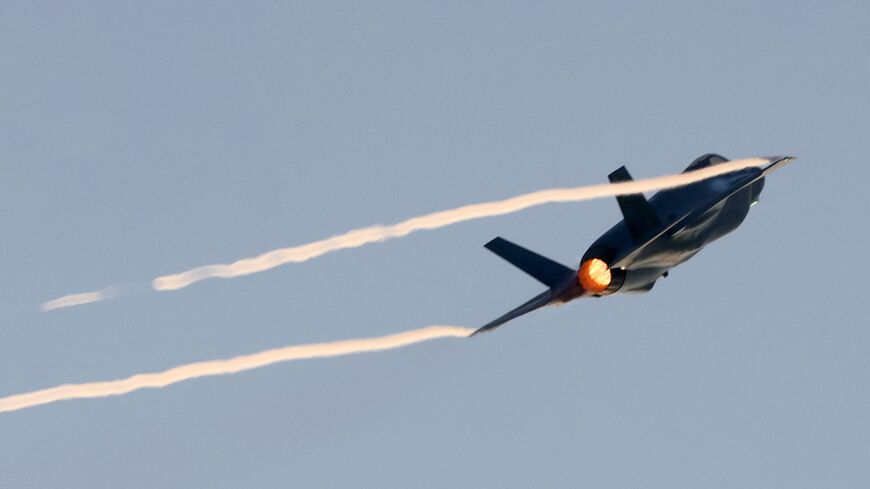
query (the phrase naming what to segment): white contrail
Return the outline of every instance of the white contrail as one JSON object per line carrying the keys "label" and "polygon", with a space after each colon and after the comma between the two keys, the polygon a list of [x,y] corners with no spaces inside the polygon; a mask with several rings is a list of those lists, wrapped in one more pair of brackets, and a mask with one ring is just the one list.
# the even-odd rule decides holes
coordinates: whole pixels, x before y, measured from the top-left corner
{"label": "white contrail", "polygon": [[[210,278],[230,278],[265,271],[288,263],[305,261],[331,252],[402,237],[419,230],[431,230],[466,221],[512,213],[531,207],[550,203],[579,201],[683,186],[716,176],[750,167],[762,166],[771,162],[773,158],[749,158],[720,164],[683,174],[670,175],[616,184],[602,184],[570,188],[561,188],[538,191],[498,201],[474,204],[412,218],[393,225],[386,226],[378,225],[357,229],[329,238],[297,246],[270,251],[255,257],[242,259],[232,263],[201,266],[184,272],[157,277],[152,282],[152,289],[159,291],[177,290]],[[100,291],[69,295],[43,303],[40,307],[46,311],[64,307],[100,301],[115,295],[112,287]]]}
{"label": "white contrail", "polygon": [[339,356],[357,353],[387,350],[435,339],[450,337],[468,337],[474,330],[462,327],[438,325],[379,337],[283,347],[228,359],[197,362],[179,366],[161,372],[139,374],[120,380],[64,385],[26,393],[0,398],[0,413],[14,411],[63,400],[106,397],[126,394],[144,388],[160,388],[183,381],[201,377],[231,374],[267,366],[276,363],[296,360]]}
{"label": "white contrail", "polygon": [[293,247],[277,249],[254,257],[242,259],[232,263],[201,266],[184,272],[157,277],[152,282],[153,289],[160,291],[177,290],[208,278],[231,278],[261,272],[292,262],[303,262],[334,251],[358,247],[368,244],[405,236],[415,231],[435,229],[466,221],[512,213],[531,207],[549,203],[583,201],[597,198],[651,191],[682,186],[712,177],[750,167],[758,167],[770,163],[772,158],[749,158],[724,163],[687,173],[614,184],[602,184],[571,188],[550,189],[525,194],[503,200],[474,204],[412,218],[393,225],[386,226],[378,225],[357,229],[329,238]]}
{"label": "white contrail", "polygon": [[49,311],[60,308],[81,305],[96,302],[112,298],[117,296],[117,291],[116,287],[110,287],[96,291],[67,295],[41,304],[40,308],[44,311]]}

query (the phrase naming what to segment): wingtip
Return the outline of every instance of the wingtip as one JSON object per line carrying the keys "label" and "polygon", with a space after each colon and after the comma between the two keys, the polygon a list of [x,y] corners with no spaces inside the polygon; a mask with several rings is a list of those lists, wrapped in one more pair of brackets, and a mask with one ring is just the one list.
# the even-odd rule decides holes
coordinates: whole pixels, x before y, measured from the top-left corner
{"label": "wingtip", "polygon": [[482,333],[486,333],[490,329],[485,326],[477,329],[469,335],[468,334],[467,338],[471,338],[477,335]]}
{"label": "wingtip", "polygon": [[764,158],[768,160],[771,163],[786,162],[796,160],[797,158],[796,156],[782,155],[778,156],[769,156]]}

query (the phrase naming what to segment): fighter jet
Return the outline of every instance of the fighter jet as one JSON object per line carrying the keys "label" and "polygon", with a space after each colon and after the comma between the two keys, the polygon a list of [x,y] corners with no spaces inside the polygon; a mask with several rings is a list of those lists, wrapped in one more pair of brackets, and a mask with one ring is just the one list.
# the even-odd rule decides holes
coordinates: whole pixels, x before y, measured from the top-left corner
{"label": "fighter jet", "polygon": [[[660,191],[647,200],[643,193],[615,197],[624,218],[593,242],[583,255],[578,268],[570,268],[499,237],[488,242],[485,247],[544,284],[548,289],[516,308],[476,330],[474,334],[490,331],[513,319],[544,306],[561,304],[582,297],[601,297],[619,293],[644,293],[651,290],[659,278],[666,277],[671,269],[688,260],[709,244],[736,229],[745,219],[751,206],[757,203],[768,174],[792,161],[793,157],[769,157],[770,163],[762,167],[753,167],[721,175],[681,187]],[[682,173],[688,172],[729,161],[718,154],[706,154],[693,161]],[[610,183],[630,182],[632,178],[624,165],[608,176]]]}

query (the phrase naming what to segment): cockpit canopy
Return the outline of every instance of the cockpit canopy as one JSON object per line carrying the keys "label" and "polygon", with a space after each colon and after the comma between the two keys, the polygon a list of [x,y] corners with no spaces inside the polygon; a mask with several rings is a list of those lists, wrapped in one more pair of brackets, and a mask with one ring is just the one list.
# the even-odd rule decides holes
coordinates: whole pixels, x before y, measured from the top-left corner
{"label": "cockpit canopy", "polygon": [[701,156],[694,160],[684,171],[684,173],[707,167],[729,161],[725,158],[720,155],[709,153]]}

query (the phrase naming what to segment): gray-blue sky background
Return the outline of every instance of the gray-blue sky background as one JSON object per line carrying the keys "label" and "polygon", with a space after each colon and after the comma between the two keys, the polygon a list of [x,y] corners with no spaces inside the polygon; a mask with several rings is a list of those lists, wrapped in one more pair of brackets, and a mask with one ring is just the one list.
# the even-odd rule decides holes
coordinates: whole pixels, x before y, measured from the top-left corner
{"label": "gray-blue sky background", "polygon": [[[510,216],[472,222],[227,281],[211,280],[174,293],[146,293],[146,283],[155,276],[331,236],[349,229],[543,188],[597,183],[622,163],[638,178],[678,171],[696,156],[713,151],[732,157],[788,153],[801,159],[772,177],[744,226],[679,268],[647,295],[582,302],[538,312],[474,341],[444,340],[384,353],[293,363],[109,399],[64,402],[0,416],[0,487],[867,487],[870,483],[870,337],[867,308],[868,233],[867,170],[870,10],[865,2],[737,2],[627,3],[307,3],[111,2],[87,4],[4,2],[0,13],[0,396],[71,382],[108,379],[283,345],[385,334],[435,323],[479,325],[538,292],[540,285],[480,247],[498,234],[573,266],[588,243],[620,217],[613,199],[538,208]],[[119,283],[142,292],[116,300],[43,314],[36,309],[44,300]]]}

